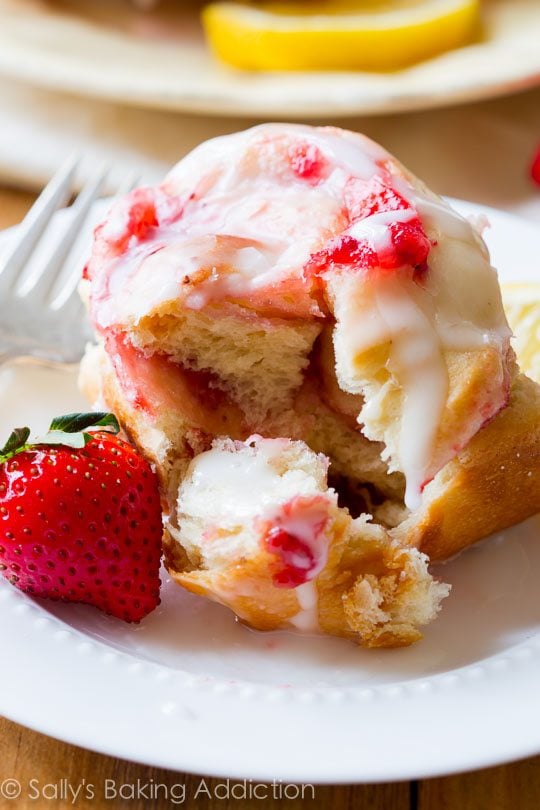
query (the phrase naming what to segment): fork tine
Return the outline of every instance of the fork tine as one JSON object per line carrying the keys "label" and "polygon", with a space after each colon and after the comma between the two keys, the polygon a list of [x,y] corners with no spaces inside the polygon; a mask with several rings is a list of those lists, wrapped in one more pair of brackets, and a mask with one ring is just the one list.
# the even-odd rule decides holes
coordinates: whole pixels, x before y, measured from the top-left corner
{"label": "fork tine", "polygon": [[101,191],[107,172],[104,168],[96,177],[85,185],[71,207],[72,215],[70,221],[63,234],[61,239],[44,267],[38,276],[30,278],[17,293],[22,297],[31,297],[42,301],[50,290],[62,269],[82,225],[93,203]]}
{"label": "fork tine", "polygon": [[[64,281],[60,290],[54,297],[51,306],[54,310],[59,310],[67,306],[70,302],[71,297],[76,293],[81,277],[81,269],[85,261],[88,257],[85,250],[81,250],[81,255],[73,263],[73,268]],[[139,185],[141,177],[139,172],[132,171],[127,174],[119,185],[114,197],[115,198],[123,196]]]}
{"label": "fork tine", "polygon": [[120,183],[116,192],[115,197],[119,197],[124,195],[128,193],[141,183],[140,182],[141,177],[139,172],[133,170],[127,174],[123,181]]}
{"label": "fork tine", "polygon": [[0,263],[0,276],[4,286],[11,286],[14,280],[26,263],[34,247],[50,220],[54,212],[67,201],[71,189],[73,177],[79,161],[76,157],[72,155],[55,174],[39,196],[17,229],[15,241]]}
{"label": "fork tine", "polygon": [[[51,310],[55,315],[57,317],[61,317],[63,320],[77,318],[78,322],[78,326],[81,326],[81,319],[85,321],[86,317],[84,306],[75,286],[70,295],[63,300],[60,306],[56,306]],[[90,326],[89,328],[89,337],[90,335]]]}
{"label": "fork tine", "polygon": [[51,303],[52,309],[59,310],[67,306],[74,296],[78,299],[78,287],[81,280],[83,263],[82,260],[74,263],[73,271],[68,276],[63,284],[59,293],[55,295]]}

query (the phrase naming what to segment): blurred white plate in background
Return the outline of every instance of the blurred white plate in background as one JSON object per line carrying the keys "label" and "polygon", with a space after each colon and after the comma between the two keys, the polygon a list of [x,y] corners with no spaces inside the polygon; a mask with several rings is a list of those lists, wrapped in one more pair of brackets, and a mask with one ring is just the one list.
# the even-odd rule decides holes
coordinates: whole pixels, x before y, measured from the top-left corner
{"label": "blurred white plate in background", "polygon": [[198,19],[200,3],[162,0],[158,9],[149,14],[135,9],[123,0],[60,0],[43,3],[35,0],[0,0],[0,74],[30,82],[34,85],[141,106],[215,114],[284,117],[363,115],[434,107],[499,95],[540,82],[540,3],[536,0],[484,0],[485,35],[481,42],[443,54],[405,70],[392,73],[242,73],[215,63],[204,42]]}

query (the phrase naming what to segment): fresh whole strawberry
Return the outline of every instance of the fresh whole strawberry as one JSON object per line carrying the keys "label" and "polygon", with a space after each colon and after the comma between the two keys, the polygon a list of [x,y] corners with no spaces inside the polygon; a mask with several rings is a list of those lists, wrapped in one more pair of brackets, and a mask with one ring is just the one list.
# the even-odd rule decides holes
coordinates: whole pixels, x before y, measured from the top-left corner
{"label": "fresh whole strawberry", "polygon": [[119,423],[111,413],[71,414],[54,420],[44,438],[29,442],[29,428],[15,429],[0,453],[0,569],[4,577],[21,590],[34,596],[89,604],[128,622],[139,622],[159,604],[162,521],[157,478],[149,465],[132,446],[118,437]]}

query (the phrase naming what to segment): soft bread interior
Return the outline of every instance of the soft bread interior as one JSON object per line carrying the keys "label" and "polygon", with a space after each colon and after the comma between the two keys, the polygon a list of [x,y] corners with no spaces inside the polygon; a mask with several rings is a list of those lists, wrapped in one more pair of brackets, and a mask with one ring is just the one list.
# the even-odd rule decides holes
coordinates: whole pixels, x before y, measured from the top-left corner
{"label": "soft bread interior", "polygon": [[244,308],[232,305],[227,307],[209,306],[200,311],[186,309],[182,311],[169,307],[169,311],[155,313],[142,319],[130,336],[134,345],[146,352],[163,354],[184,368],[200,372],[212,372],[214,385],[222,389],[239,406],[254,425],[262,425],[267,417],[291,408],[295,393],[300,388],[313,346],[321,328],[319,324],[292,319],[265,318]]}
{"label": "soft bread interior", "polygon": [[[105,350],[103,345],[89,349],[81,368],[81,384],[91,400],[103,399],[120,416],[129,433],[159,468],[169,505],[174,501],[178,484],[193,456],[208,448],[215,436],[225,435],[235,439],[243,439],[255,432],[267,437],[285,436],[304,441],[313,450],[329,457],[331,476],[344,504],[356,515],[366,511],[385,526],[392,526],[408,512],[403,505],[404,479],[400,473],[389,474],[387,463],[381,459],[382,445],[365,438],[356,420],[338,410],[319,370],[322,355],[321,342],[310,330],[311,353],[306,351],[307,340],[292,360],[283,350],[284,331],[289,330],[288,346],[298,337],[297,325],[264,332],[260,323],[256,354],[263,359],[253,363],[249,374],[250,388],[262,390],[255,406],[250,395],[241,396],[242,385],[206,369],[194,370],[179,361],[178,355],[169,355],[173,341],[170,334],[157,353],[150,354],[124,340]],[[233,367],[239,350],[234,341],[224,341],[220,355],[220,369]],[[198,357],[202,357],[207,339],[206,326],[208,322],[205,316],[203,330],[192,329],[190,340]],[[270,375],[266,372],[273,363],[277,373]],[[262,406],[264,400],[273,403],[268,410]],[[202,348],[196,341],[201,334]],[[176,336],[181,341],[182,328]]]}

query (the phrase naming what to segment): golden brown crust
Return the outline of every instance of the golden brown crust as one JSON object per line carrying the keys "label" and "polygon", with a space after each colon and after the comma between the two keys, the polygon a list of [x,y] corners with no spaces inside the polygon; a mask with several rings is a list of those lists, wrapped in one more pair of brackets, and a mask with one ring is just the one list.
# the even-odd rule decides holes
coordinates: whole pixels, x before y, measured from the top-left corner
{"label": "golden brown crust", "polygon": [[522,521],[540,511],[540,386],[523,375],[518,375],[512,387],[508,406],[478,432],[465,449],[438,474],[425,490],[424,496],[427,500],[420,512],[415,512],[392,533],[400,541],[419,548],[433,560],[447,559],[482,538]]}
{"label": "golden brown crust", "polygon": [[[423,637],[419,628],[433,619],[439,607],[440,599],[448,594],[448,586],[434,581],[427,575],[421,555],[411,555],[398,543],[390,541],[387,531],[380,526],[365,523],[364,531],[347,534],[343,533],[332,543],[327,565],[319,578],[321,628],[328,634],[342,636],[361,643],[364,647],[394,647],[407,646]],[[381,614],[385,615],[385,621],[380,621]]]}
{"label": "golden brown crust", "polygon": [[507,391],[510,384],[510,377],[516,374],[514,353],[510,348],[505,358],[502,357],[497,347],[489,346],[481,350],[469,351],[447,351],[445,357],[449,380],[449,393],[438,433],[435,453],[444,452],[444,447],[452,446],[452,441],[464,434],[471,420],[471,413],[477,413],[479,417],[478,427],[483,421],[481,404],[489,410],[491,403],[486,395],[487,381],[493,386],[491,394],[498,394],[499,390]]}
{"label": "golden brown crust", "polygon": [[165,565],[175,581],[191,592],[211,599],[231,608],[238,617],[254,628],[265,631],[277,629],[284,626],[298,611],[298,602],[293,589],[276,589],[273,585],[271,575],[273,557],[261,547],[257,555],[248,559],[240,559],[234,567],[225,571],[194,568],[187,559],[178,556],[179,545],[171,534],[165,530]]}

